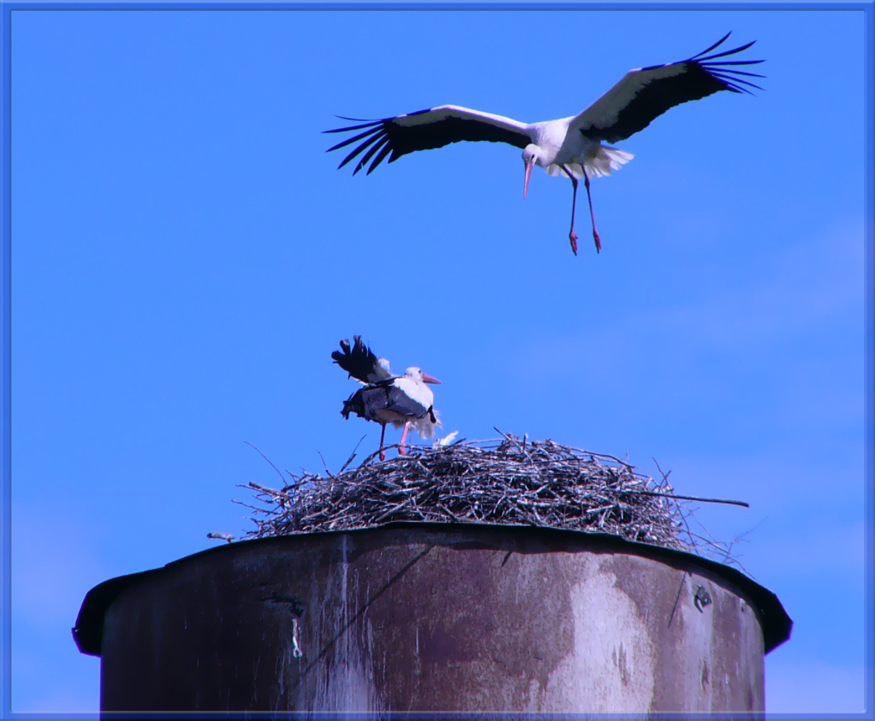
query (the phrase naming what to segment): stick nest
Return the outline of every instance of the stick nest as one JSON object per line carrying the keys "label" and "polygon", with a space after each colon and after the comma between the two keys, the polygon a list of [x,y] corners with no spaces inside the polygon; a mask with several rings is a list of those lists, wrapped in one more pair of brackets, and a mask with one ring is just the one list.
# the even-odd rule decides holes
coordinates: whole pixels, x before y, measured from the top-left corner
{"label": "stick nest", "polygon": [[324,476],[305,473],[297,475],[287,471],[292,480],[281,491],[253,483],[241,487],[252,489],[260,506],[244,505],[253,510],[256,529],[246,535],[252,538],[368,528],[396,521],[463,522],[549,527],[579,531],[612,534],[624,539],[698,553],[705,543],[723,552],[714,542],[690,532],[687,520],[690,514],[674,497],[666,475],[659,482],[638,472],[635,467],[615,457],[560,445],[550,440],[537,442],[506,435],[495,441],[459,442],[443,447],[409,446],[408,455],[374,463],[375,453],[359,466],[345,471],[355,453],[339,473]]}

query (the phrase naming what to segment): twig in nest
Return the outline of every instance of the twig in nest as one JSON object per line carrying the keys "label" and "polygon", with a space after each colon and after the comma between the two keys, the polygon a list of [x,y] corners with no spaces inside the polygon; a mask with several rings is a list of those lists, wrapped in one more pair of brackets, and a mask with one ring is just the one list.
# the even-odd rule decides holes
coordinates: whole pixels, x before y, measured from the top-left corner
{"label": "twig in nest", "polygon": [[356,452],[363,441],[366,437],[366,435],[363,435],[353,450],[353,451],[347,460],[341,468],[339,472],[343,473],[346,469],[349,466],[356,456]]}
{"label": "twig in nest", "polygon": [[317,454],[318,454],[321,460],[326,473],[329,477],[334,478],[334,476],[330,471],[328,468],[324,458],[320,451],[317,450]]}
{"label": "twig in nest", "polygon": [[257,447],[249,441],[243,441],[248,445],[256,450],[271,466],[277,472],[280,477],[284,482],[284,478],[282,474],[279,470],[267,456]]}

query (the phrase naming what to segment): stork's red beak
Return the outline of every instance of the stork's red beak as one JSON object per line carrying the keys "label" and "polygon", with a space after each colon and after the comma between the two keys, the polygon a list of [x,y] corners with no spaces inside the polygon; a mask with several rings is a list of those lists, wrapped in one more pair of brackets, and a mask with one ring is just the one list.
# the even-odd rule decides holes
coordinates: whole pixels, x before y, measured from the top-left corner
{"label": "stork's red beak", "polygon": [[430,375],[423,372],[422,375],[423,382],[431,384],[441,384],[441,381],[434,377]]}
{"label": "stork's red beak", "polygon": [[534,164],[534,161],[530,162],[525,162],[525,172],[524,195],[524,200],[527,195],[527,189]]}

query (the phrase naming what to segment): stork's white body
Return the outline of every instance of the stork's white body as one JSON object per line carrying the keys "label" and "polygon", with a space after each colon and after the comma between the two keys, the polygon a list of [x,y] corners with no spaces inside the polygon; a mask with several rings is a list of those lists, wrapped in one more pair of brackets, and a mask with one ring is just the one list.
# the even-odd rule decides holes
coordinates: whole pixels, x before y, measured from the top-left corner
{"label": "stork's white body", "polygon": [[[426,383],[421,369],[413,367],[407,369],[403,376],[393,378],[388,385],[369,385],[360,391],[363,395],[367,414],[382,425],[392,424],[396,429],[408,424],[415,429],[423,439],[433,438],[435,434],[434,428],[441,425],[438,412],[433,409],[434,395]],[[435,420],[431,418],[433,413]]]}
{"label": "stork's white body", "polygon": [[[612,170],[616,170],[634,157],[631,153],[604,145],[599,140],[592,140],[582,133],[576,131],[585,119],[582,115],[534,123],[523,126],[527,134],[532,140],[531,145],[537,149],[534,164],[544,169],[547,175],[554,177],[574,177],[579,180],[586,176],[590,178],[610,175]],[[450,108],[455,106],[444,106]]]}

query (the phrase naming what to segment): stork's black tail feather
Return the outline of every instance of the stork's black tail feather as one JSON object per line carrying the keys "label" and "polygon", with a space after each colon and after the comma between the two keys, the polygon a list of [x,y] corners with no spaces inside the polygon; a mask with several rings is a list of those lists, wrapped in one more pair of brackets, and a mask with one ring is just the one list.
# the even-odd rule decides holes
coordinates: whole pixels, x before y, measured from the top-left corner
{"label": "stork's black tail feather", "polygon": [[344,419],[348,419],[351,412],[360,417],[366,418],[366,414],[364,400],[362,390],[364,389],[359,389],[345,401],[341,413]]}

